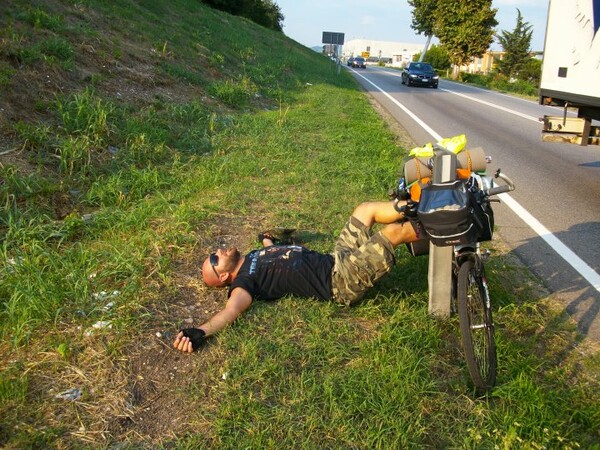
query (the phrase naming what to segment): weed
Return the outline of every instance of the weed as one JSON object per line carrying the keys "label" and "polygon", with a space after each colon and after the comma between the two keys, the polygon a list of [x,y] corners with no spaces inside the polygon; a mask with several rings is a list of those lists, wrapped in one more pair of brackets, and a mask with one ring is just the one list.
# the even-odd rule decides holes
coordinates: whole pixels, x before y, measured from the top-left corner
{"label": "weed", "polygon": [[288,106],[287,105],[284,111],[281,104],[280,103],[279,112],[279,117],[277,120],[277,124],[279,127],[283,127],[285,125],[287,116],[289,112],[290,107]]}
{"label": "weed", "polygon": [[7,62],[0,61],[0,86],[6,87],[10,85],[14,76],[18,72],[11,67]]}
{"label": "weed", "polygon": [[211,87],[211,91],[219,100],[228,105],[234,107],[241,107],[247,105],[249,101],[257,92],[257,87],[248,77],[242,77],[239,81],[231,80],[227,80],[223,82],[216,82]]}
{"label": "weed", "polygon": [[48,29],[56,32],[63,31],[65,26],[63,18],[57,15],[50,14],[38,8],[29,7],[22,15],[23,19],[38,29]]}
{"label": "weed", "polygon": [[173,57],[173,53],[172,51],[168,49],[168,41],[164,41],[163,43],[154,45],[153,48],[153,52],[154,52],[159,55],[160,58],[171,58]]}
{"label": "weed", "polygon": [[214,67],[222,67],[225,62],[225,58],[222,54],[214,52],[210,54],[209,60],[210,64]]}
{"label": "weed", "polygon": [[54,136],[49,126],[44,124],[35,125],[26,123],[21,120],[14,125],[14,130],[23,143],[23,149],[33,151],[37,150],[42,151],[51,147]]}
{"label": "weed", "polygon": [[100,146],[104,144],[110,133],[110,119],[114,111],[112,104],[95,96],[93,90],[87,88],[82,92],[74,95],[64,101],[59,99],[56,106],[66,133],[78,135],[85,135],[91,144],[96,146]]}
{"label": "weed", "polygon": [[48,57],[52,57],[56,58],[59,62],[71,62],[73,57],[75,53],[70,43],[66,39],[58,37],[52,37],[45,40],[39,45],[40,52]]}
{"label": "weed", "polygon": [[0,183],[0,201],[3,205],[8,206],[12,204],[15,198],[21,199],[34,196],[43,193],[51,192],[52,183],[36,173],[32,173],[25,176],[19,172],[17,168],[13,166],[0,164],[0,179],[2,179],[2,183]]}
{"label": "weed", "polygon": [[71,176],[77,173],[85,176],[88,172],[90,168],[92,160],[91,156],[92,150],[92,143],[88,137],[84,135],[85,136],[69,136],[62,141],[58,149],[58,153],[60,160],[60,170],[66,175]]}
{"label": "weed", "polygon": [[116,160],[124,165],[134,165],[140,167],[148,166],[162,162],[171,154],[169,150],[163,143],[155,144],[143,134],[131,136],[127,141],[125,147],[117,156]]}

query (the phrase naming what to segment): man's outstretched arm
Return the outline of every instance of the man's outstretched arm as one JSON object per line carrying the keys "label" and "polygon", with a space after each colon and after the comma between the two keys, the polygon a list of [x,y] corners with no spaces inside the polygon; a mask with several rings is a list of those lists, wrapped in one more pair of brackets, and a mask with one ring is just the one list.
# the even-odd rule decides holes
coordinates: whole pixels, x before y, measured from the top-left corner
{"label": "man's outstretched arm", "polygon": [[179,332],[173,344],[174,348],[183,352],[192,352],[197,349],[203,338],[215,334],[233,322],[245,311],[249,308],[252,302],[252,296],[245,290],[239,287],[233,290],[229,299],[226,304],[225,308],[217,313],[210,319],[199,327],[195,333],[200,337],[196,341],[200,340],[193,346],[194,337],[185,336],[183,331]]}

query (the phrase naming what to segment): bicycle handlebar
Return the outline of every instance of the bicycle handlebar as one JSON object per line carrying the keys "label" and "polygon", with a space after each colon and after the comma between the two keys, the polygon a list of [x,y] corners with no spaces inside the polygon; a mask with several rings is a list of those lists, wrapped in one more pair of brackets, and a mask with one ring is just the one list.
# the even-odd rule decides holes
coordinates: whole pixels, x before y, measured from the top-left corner
{"label": "bicycle handlebar", "polygon": [[495,175],[495,178],[501,178],[507,184],[494,187],[484,190],[484,194],[487,196],[497,195],[503,193],[509,192],[514,190],[515,188],[514,182],[510,178],[504,174],[500,172],[499,168]]}

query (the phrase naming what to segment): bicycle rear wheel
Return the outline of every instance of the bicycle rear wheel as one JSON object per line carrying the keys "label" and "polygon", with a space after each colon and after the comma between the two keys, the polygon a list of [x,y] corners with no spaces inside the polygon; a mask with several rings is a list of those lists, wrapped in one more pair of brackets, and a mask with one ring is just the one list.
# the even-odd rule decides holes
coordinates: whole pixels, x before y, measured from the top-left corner
{"label": "bicycle rear wheel", "polygon": [[478,269],[472,260],[465,260],[461,266],[457,278],[457,306],[463,347],[470,376],[477,391],[482,394],[490,391],[495,384],[497,363],[491,307],[488,290],[482,268]]}

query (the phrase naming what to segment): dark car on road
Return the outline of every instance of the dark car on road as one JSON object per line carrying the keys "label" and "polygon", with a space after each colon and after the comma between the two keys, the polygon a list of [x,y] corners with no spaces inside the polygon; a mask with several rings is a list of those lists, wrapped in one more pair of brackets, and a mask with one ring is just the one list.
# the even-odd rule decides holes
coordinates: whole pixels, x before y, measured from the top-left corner
{"label": "dark car on road", "polygon": [[366,68],[366,62],[365,58],[361,57],[353,57],[348,60],[348,65],[352,67],[359,68]]}
{"label": "dark car on road", "polygon": [[406,84],[409,86],[413,85],[426,86],[430,86],[434,88],[438,88],[439,77],[433,68],[430,63],[416,62],[411,62],[403,71],[401,76],[402,78],[402,84]]}

